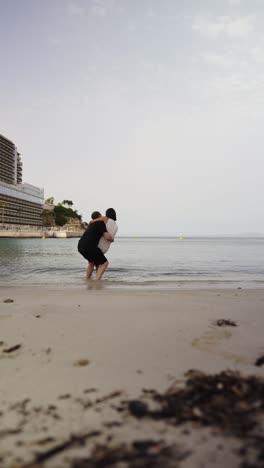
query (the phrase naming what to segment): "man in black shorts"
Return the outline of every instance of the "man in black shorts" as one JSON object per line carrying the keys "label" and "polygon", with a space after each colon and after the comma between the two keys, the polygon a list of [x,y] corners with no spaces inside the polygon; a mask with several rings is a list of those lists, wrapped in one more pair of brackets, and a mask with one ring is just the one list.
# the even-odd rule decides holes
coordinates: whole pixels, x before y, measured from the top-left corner
{"label": "man in black shorts", "polygon": [[114,241],[107,230],[104,221],[99,221],[89,225],[79,241],[78,246],[78,250],[81,255],[89,262],[86,275],[87,279],[90,278],[95,265],[96,267],[96,280],[100,280],[103,274],[108,267],[109,263],[104,255],[101,250],[98,246],[99,241],[102,236],[107,240],[111,242]]}

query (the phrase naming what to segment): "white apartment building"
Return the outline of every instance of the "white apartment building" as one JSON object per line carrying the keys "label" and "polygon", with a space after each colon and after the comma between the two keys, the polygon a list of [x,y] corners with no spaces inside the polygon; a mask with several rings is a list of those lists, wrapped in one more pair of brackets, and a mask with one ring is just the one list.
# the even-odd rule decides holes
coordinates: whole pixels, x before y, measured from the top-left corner
{"label": "white apartment building", "polygon": [[43,214],[44,190],[26,183],[22,183],[22,162],[20,156],[14,143],[0,134],[0,223],[5,225],[12,224],[39,226],[43,224]]}

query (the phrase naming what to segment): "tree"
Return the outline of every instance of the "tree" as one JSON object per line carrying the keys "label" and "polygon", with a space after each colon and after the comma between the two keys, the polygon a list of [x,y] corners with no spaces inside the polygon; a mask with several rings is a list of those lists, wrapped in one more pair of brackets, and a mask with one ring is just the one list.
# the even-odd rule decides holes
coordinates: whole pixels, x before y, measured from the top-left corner
{"label": "tree", "polygon": [[80,219],[78,220],[82,221],[82,216],[78,214],[77,210],[73,210],[71,207],[73,206],[73,202],[71,200],[67,200],[67,199],[60,202],[55,205],[54,204],[54,197],[51,197],[47,199],[46,198],[45,203],[52,205],[54,205],[54,211],[53,210],[55,221],[55,225],[62,226],[67,223],[68,219],[71,218]]}
{"label": "tree", "polygon": [[63,206],[63,204],[62,203],[58,203],[54,208],[55,220],[56,225],[62,226],[67,223],[69,217],[70,218],[75,218],[80,220],[81,222],[82,218],[81,215],[78,214],[77,210],[73,210],[72,208]]}
{"label": "tree", "polygon": [[70,207],[74,206],[73,205],[73,202],[70,200],[63,200],[62,203],[62,205],[66,205]]}
{"label": "tree", "polygon": [[45,203],[49,204],[54,205],[54,197],[50,197],[46,199],[45,202]]}

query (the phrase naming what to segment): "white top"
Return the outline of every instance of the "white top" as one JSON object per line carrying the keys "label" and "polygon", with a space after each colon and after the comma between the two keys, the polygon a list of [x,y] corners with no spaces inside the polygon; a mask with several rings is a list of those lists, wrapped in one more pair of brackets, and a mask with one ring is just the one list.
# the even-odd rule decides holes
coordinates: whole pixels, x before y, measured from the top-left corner
{"label": "white top", "polygon": [[[106,222],[106,227],[108,232],[114,240],[114,238],[118,229],[118,227],[115,221],[109,218],[107,224]],[[108,251],[108,250],[111,244],[111,242],[107,240],[102,236],[99,241],[98,246],[104,254],[105,253]]]}

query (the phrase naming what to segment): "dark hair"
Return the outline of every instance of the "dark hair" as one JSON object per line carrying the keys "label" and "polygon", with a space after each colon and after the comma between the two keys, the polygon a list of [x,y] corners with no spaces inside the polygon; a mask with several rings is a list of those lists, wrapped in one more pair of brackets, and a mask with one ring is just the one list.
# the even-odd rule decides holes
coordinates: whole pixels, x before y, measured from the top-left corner
{"label": "dark hair", "polygon": [[116,221],[117,217],[116,219],[116,213],[114,209],[113,208],[109,208],[105,211],[107,212],[105,213],[107,217],[115,221]]}
{"label": "dark hair", "polygon": [[101,217],[101,213],[98,211],[94,211],[93,213],[92,211],[91,218],[94,220],[98,218]]}

